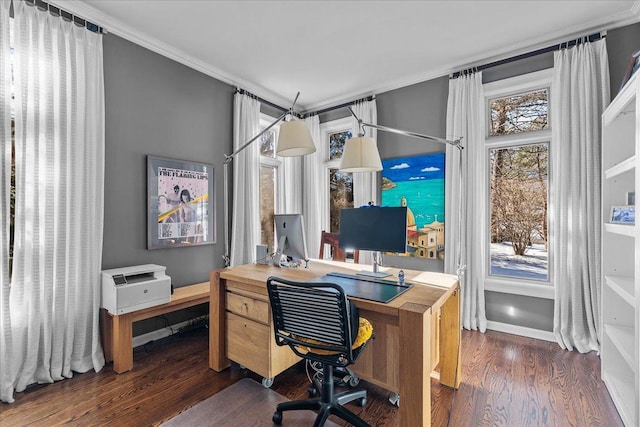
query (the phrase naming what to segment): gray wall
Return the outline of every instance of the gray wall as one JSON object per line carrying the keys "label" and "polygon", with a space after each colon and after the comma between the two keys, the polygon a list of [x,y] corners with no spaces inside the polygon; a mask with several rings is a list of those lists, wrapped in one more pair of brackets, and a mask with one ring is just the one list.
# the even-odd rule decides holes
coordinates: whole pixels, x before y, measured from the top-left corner
{"label": "gray wall", "polygon": [[[222,209],[222,169],[224,153],[230,153],[232,142],[233,87],[116,36],[108,33],[104,38],[104,65],[106,116],[105,189],[105,210],[103,260],[103,269],[150,263],[164,265],[175,287],[209,280],[210,270],[223,266],[222,257],[224,251]],[[168,249],[146,250],[146,155],[153,155],[214,164],[216,245]],[[206,314],[206,307],[197,307],[184,313],[170,314],[157,321],[137,322],[134,326],[134,335],[197,315]]]}
{"label": "gray wall", "polygon": [[640,50],[640,23],[627,26],[607,32],[607,49],[610,68],[611,90],[611,98],[613,99],[619,91],[623,77],[626,72],[628,64],[632,54]]}

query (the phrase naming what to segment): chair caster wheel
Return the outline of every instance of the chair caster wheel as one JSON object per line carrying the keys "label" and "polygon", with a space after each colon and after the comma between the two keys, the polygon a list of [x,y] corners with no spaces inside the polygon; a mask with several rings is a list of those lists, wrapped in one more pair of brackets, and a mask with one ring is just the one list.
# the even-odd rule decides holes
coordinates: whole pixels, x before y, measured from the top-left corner
{"label": "chair caster wheel", "polygon": [[269,388],[273,385],[274,381],[274,380],[273,376],[272,378],[263,378],[262,380],[262,384],[264,388]]}
{"label": "chair caster wheel", "polygon": [[355,387],[359,384],[360,380],[360,378],[356,376],[351,376],[349,380],[349,384],[351,387]]}
{"label": "chair caster wheel", "polygon": [[282,424],[283,416],[281,412],[276,411],[273,415],[272,420],[274,424],[280,425]]}
{"label": "chair caster wheel", "polygon": [[360,407],[364,407],[366,405],[367,399],[368,398],[365,397],[358,399],[358,404]]}
{"label": "chair caster wheel", "polygon": [[310,385],[307,390],[310,397],[314,397],[317,396],[318,392],[315,386],[314,385]]}
{"label": "chair caster wheel", "polygon": [[400,397],[398,393],[392,393],[392,394],[389,398],[389,402],[393,405],[397,407],[399,407],[400,403]]}

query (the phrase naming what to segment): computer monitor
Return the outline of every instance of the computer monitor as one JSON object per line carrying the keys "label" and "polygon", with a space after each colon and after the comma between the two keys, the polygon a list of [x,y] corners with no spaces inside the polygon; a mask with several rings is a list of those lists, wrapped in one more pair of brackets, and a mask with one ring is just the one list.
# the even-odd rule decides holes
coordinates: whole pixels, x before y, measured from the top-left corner
{"label": "computer monitor", "polygon": [[340,216],[340,224],[339,247],[346,249],[371,250],[375,251],[374,258],[373,272],[362,271],[358,274],[380,277],[386,277],[390,274],[378,271],[379,259],[379,252],[406,252],[407,230],[407,207],[391,207],[365,206],[360,208],[349,208],[341,209]]}
{"label": "computer monitor", "polygon": [[309,258],[307,252],[303,218],[302,214],[275,214],[275,224],[277,245],[275,262],[279,264],[281,255],[285,255],[296,260],[303,260],[307,262]]}

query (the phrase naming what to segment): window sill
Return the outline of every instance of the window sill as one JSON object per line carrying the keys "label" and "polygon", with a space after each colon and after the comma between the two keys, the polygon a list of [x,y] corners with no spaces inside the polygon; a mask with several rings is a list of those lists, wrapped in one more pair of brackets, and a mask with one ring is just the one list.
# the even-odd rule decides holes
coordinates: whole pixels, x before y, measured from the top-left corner
{"label": "window sill", "polygon": [[538,283],[510,278],[503,278],[489,277],[484,280],[485,287],[485,291],[488,291],[520,295],[548,299],[555,299],[555,293],[554,286],[550,283]]}

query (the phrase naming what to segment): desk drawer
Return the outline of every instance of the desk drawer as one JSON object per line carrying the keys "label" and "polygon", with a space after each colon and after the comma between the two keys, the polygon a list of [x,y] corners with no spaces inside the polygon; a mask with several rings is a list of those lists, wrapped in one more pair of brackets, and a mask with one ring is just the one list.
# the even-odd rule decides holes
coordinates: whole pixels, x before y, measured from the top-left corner
{"label": "desk drawer", "polygon": [[231,292],[227,292],[226,297],[226,309],[231,312],[262,323],[268,325],[270,321],[269,304],[270,303],[244,295]]}
{"label": "desk drawer", "polygon": [[229,359],[267,378],[271,377],[270,362],[271,358],[269,353],[271,340],[275,338],[271,336],[270,327],[257,322],[252,321],[227,311],[226,317],[227,329],[227,355]]}

